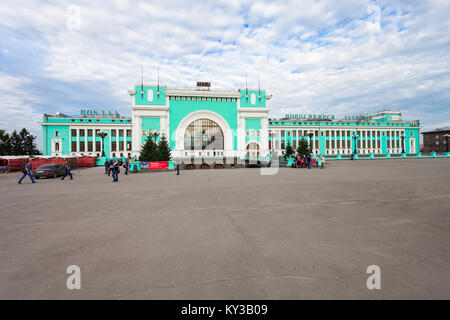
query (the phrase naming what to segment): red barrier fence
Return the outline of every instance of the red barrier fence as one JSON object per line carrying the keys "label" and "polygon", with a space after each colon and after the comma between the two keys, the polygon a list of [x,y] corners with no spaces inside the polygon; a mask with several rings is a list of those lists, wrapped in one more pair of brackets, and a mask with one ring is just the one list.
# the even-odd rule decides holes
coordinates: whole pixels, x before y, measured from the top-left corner
{"label": "red barrier fence", "polygon": [[97,158],[95,157],[84,156],[82,157],[64,157],[66,158],[58,157],[47,157],[31,156],[33,157],[25,156],[0,156],[0,159],[7,161],[8,170],[9,172],[14,171],[21,171],[29,160],[31,157],[31,166],[33,170],[38,168],[39,166],[49,164],[57,164],[64,165],[65,161],[69,162],[71,169],[74,169],[80,167],[95,167]]}

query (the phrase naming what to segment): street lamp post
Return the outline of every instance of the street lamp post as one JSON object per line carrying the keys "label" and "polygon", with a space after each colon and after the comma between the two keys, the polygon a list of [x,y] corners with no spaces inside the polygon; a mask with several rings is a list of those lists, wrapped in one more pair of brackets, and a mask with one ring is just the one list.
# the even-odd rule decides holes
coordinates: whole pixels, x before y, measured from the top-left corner
{"label": "street lamp post", "polygon": [[313,151],[312,139],[313,135],[313,130],[309,130],[308,133],[309,138],[310,142],[310,144],[311,154]]}
{"label": "street lamp post", "polygon": [[106,131],[102,130],[98,132],[98,136],[102,139],[102,157],[106,157],[104,150],[104,138],[106,137],[108,133]]}
{"label": "street lamp post", "polygon": [[448,153],[449,152],[448,149],[448,139],[450,136],[450,134],[444,134],[444,138],[446,139],[446,152]]}
{"label": "street lamp post", "polygon": [[357,154],[357,141],[359,137],[359,135],[354,132],[352,137],[354,141],[354,154]]}
{"label": "street lamp post", "polygon": [[405,140],[406,136],[405,134],[401,134],[402,144],[402,153],[405,153]]}
{"label": "street lamp post", "polygon": [[158,130],[150,130],[149,134],[151,138],[152,136],[154,140],[155,141],[155,143],[157,138],[160,134]]}

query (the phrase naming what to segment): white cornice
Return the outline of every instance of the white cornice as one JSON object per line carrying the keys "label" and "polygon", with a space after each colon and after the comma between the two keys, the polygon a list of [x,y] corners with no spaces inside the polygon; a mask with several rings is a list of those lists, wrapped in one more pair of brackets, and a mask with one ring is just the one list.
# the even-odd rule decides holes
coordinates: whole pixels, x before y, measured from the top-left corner
{"label": "white cornice", "polygon": [[133,123],[99,123],[95,122],[87,123],[74,122],[54,123],[42,122],[38,122],[39,125],[44,126],[42,125],[53,126],[82,126],[109,127],[116,126],[123,127],[127,127],[125,126],[131,127]]}
{"label": "white cornice", "polygon": [[184,96],[205,97],[217,97],[236,98],[240,98],[241,96],[242,95],[238,92],[234,91],[225,91],[203,90],[194,90],[174,89],[167,89],[165,93],[168,96]]}
{"label": "white cornice", "polygon": [[252,112],[250,113],[261,112],[267,113],[269,112],[269,108],[265,108],[251,107],[242,107],[238,108],[238,110],[239,113],[243,112],[247,113]]}
{"label": "white cornice", "polygon": [[169,109],[169,107],[167,107],[164,105],[137,105],[133,106],[132,110],[146,110],[163,111],[168,111]]}

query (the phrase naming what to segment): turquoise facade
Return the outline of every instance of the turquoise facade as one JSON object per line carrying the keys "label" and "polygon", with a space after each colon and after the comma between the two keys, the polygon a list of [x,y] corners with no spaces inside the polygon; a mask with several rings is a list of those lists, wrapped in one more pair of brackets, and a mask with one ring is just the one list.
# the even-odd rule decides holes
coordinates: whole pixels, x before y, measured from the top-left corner
{"label": "turquoise facade", "polygon": [[[206,157],[237,157],[243,159],[259,159],[281,153],[288,143],[295,148],[300,140],[311,142],[314,154],[337,155],[354,153],[355,149],[358,154],[394,154],[398,153],[419,154],[419,143],[420,125],[418,121],[405,121],[401,119],[401,113],[396,111],[382,111],[362,116],[353,116],[337,119],[333,116],[297,116],[278,119],[268,119],[268,100],[272,97],[265,90],[251,89],[222,90],[196,89],[170,89],[164,86],[142,84],[135,86],[128,91],[131,97],[131,117],[121,117],[114,113],[104,113],[112,116],[69,116],[60,114],[55,116],[44,115],[42,123],[44,155],[85,155],[98,156],[103,150],[107,157],[117,157],[138,156],[142,145],[152,133],[157,135],[156,141],[160,140],[161,135],[165,135],[172,150],[172,156],[177,158]],[[215,124],[213,128],[198,128],[202,143],[201,148],[197,150],[185,141],[187,128],[200,120],[207,120]],[[209,140],[211,132],[216,134],[214,142],[220,142],[219,147],[210,147],[208,143],[203,144],[203,139]],[[107,132],[102,151],[101,139],[97,134],[100,129]],[[314,132],[312,138],[307,135],[310,131]],[[357,140],[353,139],[354,134],[359,135]],[[84,113],[97,115],[102,113]],[[404,149],[402,135],[404,135]]]}

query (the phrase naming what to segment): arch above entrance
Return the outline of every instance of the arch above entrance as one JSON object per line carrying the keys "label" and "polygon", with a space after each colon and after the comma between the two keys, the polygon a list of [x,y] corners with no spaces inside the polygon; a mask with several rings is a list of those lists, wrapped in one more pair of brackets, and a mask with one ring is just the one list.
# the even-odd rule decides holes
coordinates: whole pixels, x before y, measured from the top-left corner
{"label": "arch above entrance", "polygon": [[184,150],[184,140],[185,132],[187,128],[190,124],[196,120],[204,119],[208,119],[214,121],[221,129],[223,133],[224,145],[224,150],[228,151],[233,149],[233,136],[232,131],[226,120],[218,114],[214,112],[206,110],[201,110],[199,111],[193,112],[188,115],[180,121],[176,131],[176,137],[175,150],[179,151]]}

